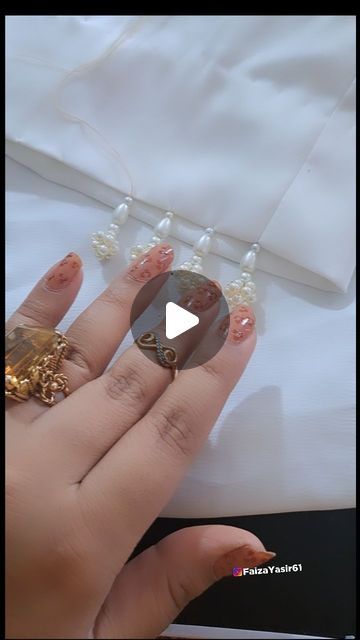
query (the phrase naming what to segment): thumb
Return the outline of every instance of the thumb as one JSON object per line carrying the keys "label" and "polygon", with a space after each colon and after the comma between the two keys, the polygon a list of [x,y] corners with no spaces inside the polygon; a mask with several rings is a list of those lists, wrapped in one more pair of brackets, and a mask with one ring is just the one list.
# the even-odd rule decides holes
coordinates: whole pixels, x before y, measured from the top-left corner
{"label": "thumb", "polygon": [[266,551],[260,540],[248,531],[234,527],[219,525],[206,525],[186,528],[171,534],[127,563],[118,576],[96,622],[94,629],[94,638],[156,638],[177,616],[188,603],[221,578],[232,574],[233,567],[254,567],[267,561],[274,557],[275,553]]}

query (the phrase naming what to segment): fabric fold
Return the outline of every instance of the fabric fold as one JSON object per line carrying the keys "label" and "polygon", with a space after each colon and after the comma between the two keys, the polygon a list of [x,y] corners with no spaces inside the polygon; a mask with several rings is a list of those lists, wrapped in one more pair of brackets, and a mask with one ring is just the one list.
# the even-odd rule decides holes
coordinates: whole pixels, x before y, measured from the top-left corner
{"label": "fabric fold", "polygon": [[[7,18],[7,101],[6,134],[8,155],[46,177],[113,206],[133,187],[138,206],[135,215],[146,223],[154,221],[163,209],[173,209],[177,215],[176,236],[192,244],[201,227],[214,226],[217,233],[216,254],[231,260],[239,260],[245,243],[259,241],[264,251],[259,256],[260,269],[323,289],[346,292],[355,266],[355,137],[354,124],[355,22],[352,16],[144,16],[12,16]],[[60,88],[69,71],[94,60],[69,78]],[[57,100],[74,118],[65,117],[55,106]]]}

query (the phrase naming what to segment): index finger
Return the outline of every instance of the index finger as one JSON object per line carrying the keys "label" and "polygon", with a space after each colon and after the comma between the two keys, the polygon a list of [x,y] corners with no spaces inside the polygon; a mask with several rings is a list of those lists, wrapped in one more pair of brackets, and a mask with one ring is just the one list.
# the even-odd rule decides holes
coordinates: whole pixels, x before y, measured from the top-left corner
{"label": "index finger", "polygon": [[[231,391],[241,376],[256,344],[254,328],[255,320],[253,312],[247,307],[241,307],[231,312],[230,323],[220,324],[218,331],[228,326],[228,337],[223,347],[212,360],[198,367],[182,371],[176,380],[165,392],[144,417],[114,445],[84,479],[80,488],[80,498],[90,520],[90,526],[104,543],[104,547],[120,561],[125,561],[136,543],[169,500],[194,456],[207,436]],[[119,549],[118,536],[126,521],[126,531],[122,531],[122,545]]]}

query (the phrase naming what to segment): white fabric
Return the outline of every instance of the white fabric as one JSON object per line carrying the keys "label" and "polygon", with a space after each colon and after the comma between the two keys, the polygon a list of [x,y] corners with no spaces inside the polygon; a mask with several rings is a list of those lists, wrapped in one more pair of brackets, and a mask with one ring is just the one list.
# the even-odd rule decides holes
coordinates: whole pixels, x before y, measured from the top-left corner
{"label": "white fabric", "polygon": [[[243,246],[240,241],[260,241],[263,248],[258,263],[263,270],[324,289],[346,291],[354,269],[354,131],[355,17],[347,16],[12,16],[7,17],[7,105],[6,128],[8,154],[50,179],[76,189],[108,205],[118,205],[121,193],[130,191],[129,173],[138,203],[134,216],[147,223],[158,218],[161,211],[145,212],[142,202],[164,209],[173,209],[178,215],[175,237],[192,243],[201,227],[214,225],[217,231],[216,254],[232,260],[239,259]],[[96,64],[70,77],[58,95],[62,108],[83,119],[96,129],[121,154],[121,162],[90,128],[65,118],[54,106],[60,81],[75,67],[100,57]]]}
{"label": "white fabric", "polygon": [[[257,271],[256,276],[260,299],[256,305],[258,345],[244,375],[227,402],[221,415],[202,451],[188,472],[178,491],[164,511],[164,516],[203,517],[352,507],[355,500],[354,477],[355,446],[354,415],[354,282],[346,294],[329,293]],[[13,312],[36,282],[51,265],[72,250],[80,254],[84,262],[84,282],[77,300],[60,325],[63,330],[93,299],[125,264],[123,254],[104,266],[100,266],[89,247],[88,239],[91,232],[102,226],[110,211],[98,202],[73,191],[45,180],[11,160],[7,161],[6,267],[7,315]],[[212,255],[207,263],[207,274],[224,283],[236,275],[236,264]],[[123,249],[150,236],[150,228],[131,218],[122,230]],[[188,257],[191,248],[175,240],[176,264]],[[118,353],[131,342],[129,337]]]}
{"label": "white fabric", "polygon": [[239,639],[241,633],[241,640],[247,640],[256,638],[263,640],[287,640],[298,639],[302,640],[311,639],[326,640],[326,637],[293,634],[274,632],[248,630],[242,629],[230,629],[224,628],[199,626],[172,624],[162,633],[165,637],[184,638],[208,638],[224,640],[226,638]]}

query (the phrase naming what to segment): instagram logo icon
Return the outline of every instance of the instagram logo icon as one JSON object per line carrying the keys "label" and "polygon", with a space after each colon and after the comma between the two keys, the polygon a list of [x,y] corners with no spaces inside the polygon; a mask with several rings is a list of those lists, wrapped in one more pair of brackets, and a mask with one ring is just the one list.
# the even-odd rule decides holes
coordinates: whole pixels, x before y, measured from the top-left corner
{"label": "instagram logo icon", "polygon": [[243,571],[242,568],[238,567],[234,567],[232,571],[232,575],[235,577],[239,577],[243,575]]}

